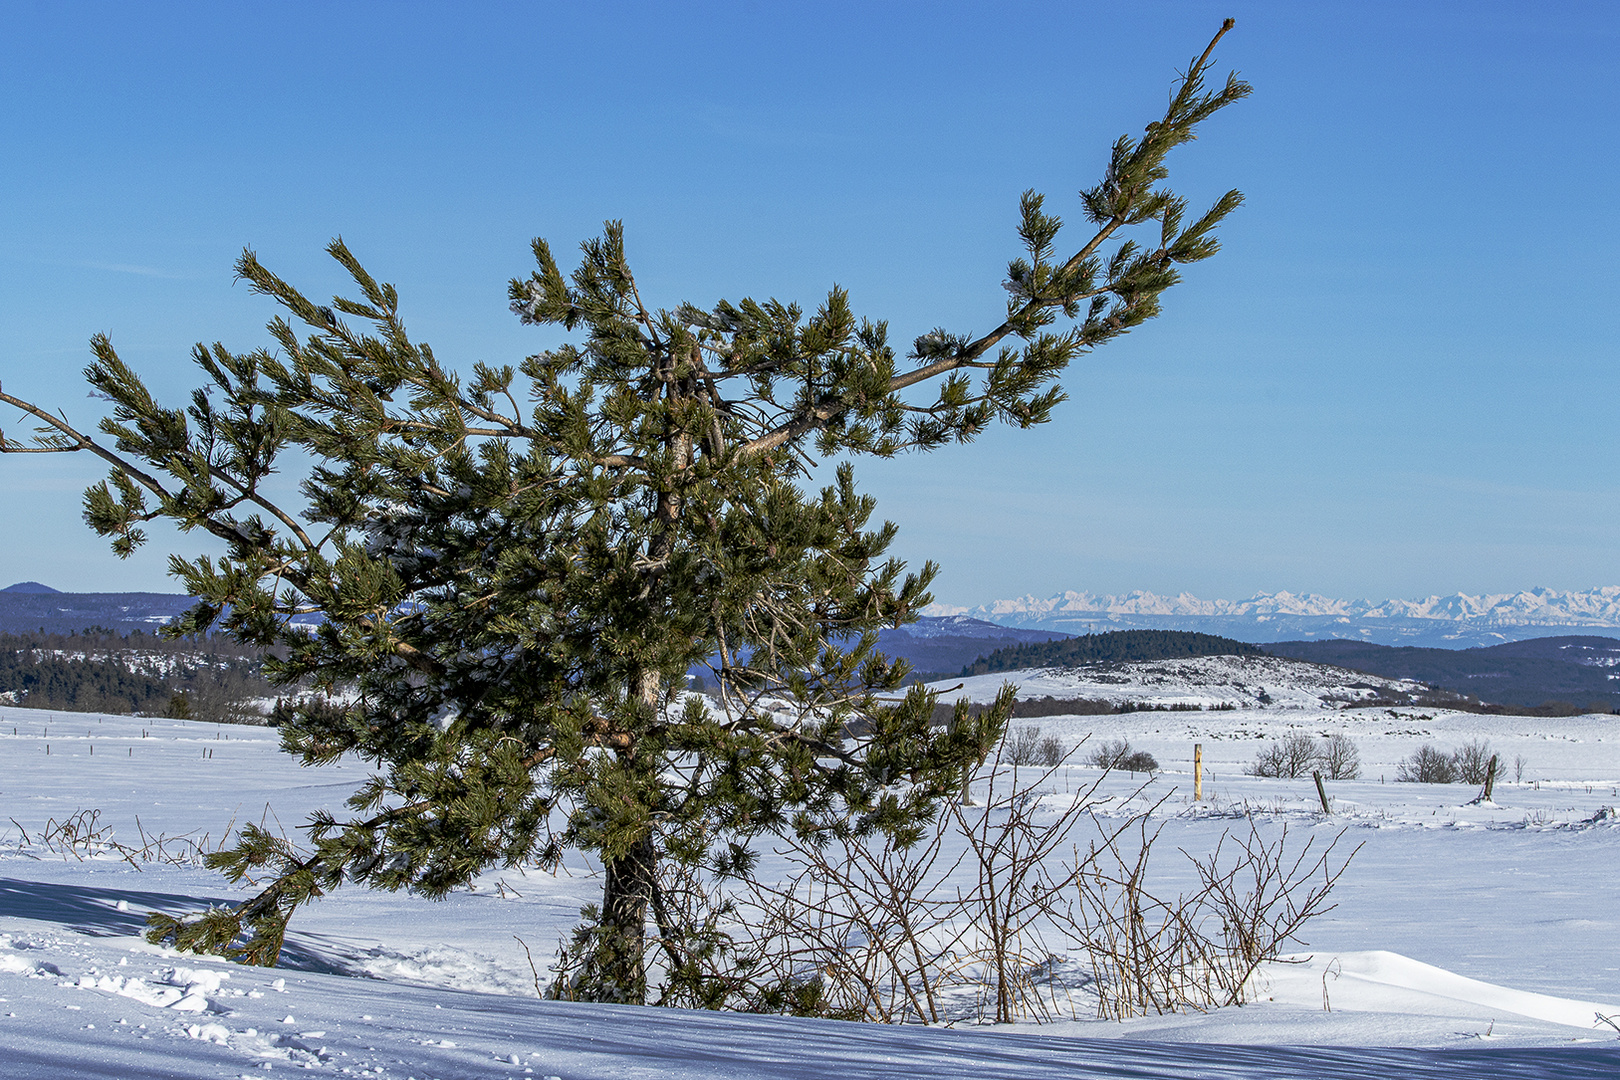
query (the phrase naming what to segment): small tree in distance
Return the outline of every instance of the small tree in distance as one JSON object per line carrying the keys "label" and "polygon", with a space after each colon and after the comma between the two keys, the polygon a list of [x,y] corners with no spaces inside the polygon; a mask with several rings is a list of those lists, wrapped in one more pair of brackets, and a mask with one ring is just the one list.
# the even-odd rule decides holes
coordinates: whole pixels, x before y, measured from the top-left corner
{"label": "small tree in distance", "polygon": [[1358,779],[1361,774],[1359,751],[1353,740],[1347,735],[1341,732],[1327,737],[1321,745],[1318,758],[1321,769],[1329,779],[1340,780]]}
{"label": "small tree in distance", "polygon": [[1100,769],[1152,773],[1158,771],[1159,765],[1150,752],[1133,749],[1127,740],[1104,740],[1087,756],[1087,763]]}
{"label": "small tree in distance", "polygon": [[1341,732],[1318,740],[1301,732],[1290,735],[1263,748],[1246,770],[1251,775],[1263,778],[1297,778],[1309,776],[1313,771],[1321,771],[1330,779],[1338,780],[1357,779],[1360,775],[1359,751],[1353,740]]}
{"label": "small tree in distance", "polygon": [[1264,778],[1296,778],[1309,775],[1319,761],[1319,748],[1316,740],[1308,735],[1296,733],[1270,744],[1261,751],[1247,770],[1252,775]]}
{"label": "small tree in distance", "polygon": [[1039,765],[1045,767],[1055,767],[1061,763],[1067,752],[1061,740],[1055,736],[1042,737],[1040,726],[1024,725],[1008,730],[1002,744],[1002,761],[1015,766]]}
{"label": "small tree in distance", "polygon": [[1488,740],[1470,740],[1453,752],[1459,782],[1483,786],[1488,780],[1494,781],[1503,779],[1506,774],[1506,766],[1492,751]]}
{"label": "small tree in distance", "polygon": [[[837,286],[813,314],[778,300],[649,307],[629,266],[622,226],[610,221],[567,275],[543,240],[534,241],[535,271],[510,285],[511,308],[526,323],[558,326],[578,339],[509,367],[478,364],[459,375],[406,333],[395,288],[372,277],[339,239],[329,246],[357,292],[317,304],[245,251],[236,273],[282,309],[269,327],[277,351],[196,346],[203,384],[182,409],[160,405],[102,335],[85,377],[113,406],[96,439],[49,408],[1,393],[40,424],[33,444],[0,441],[5,452],[91,452],[111,465],[110,479],[85,493],[85,520],[127,557],[157,518],[222,539],[222,558],[171,559],[171,571],[200,603],[171,629],[176,634],[222,631],[249,645],[285,650],[265,668],[276,682],[350,688],[353,696],[284,709],[283,747],[311,766],[354,753],[378,768],[349,801],[351,816],[312,818],[307,851],[249,825],[210,865],[265,887],[249,901],[189,921],[153,916],[152,939],[272,964],[294,909],[345,881],[439,896],[490,866],[555,861],[568,846],[594,853],[604,867],[604,892],[576,939],[570,997],[637,1003],[647,1000],[647,930],[673,978],[702,943],[662,903],[658,867],[666,861],[745,874],[755,836],[788,829],[801,838],[878,835],[909,845],[1001,735],[1012,705],[1011,687],[984,713],[932,726],[933,697],[875,650],[877,629],[914,620],[936,568],[908,569],[886,555],[896,527],[877,524],[847,462],[819,492],[800,488],[817,459],[898,453],[972,441],[992,423],[1040,425],[1065,396],[1056,380],[1072,360],[1154,317],[1180,266],[1216,253],[1215,228],[1242,200],[1235,190],[1189,221],[1186,202],[1166,188],[1166,154],[1250,88],[1234,77],[1206,91],[1212,51],[1230,20],[1175,86],[1163,117],[1114,144],[1102,181],[1080,196],[1090,233],[1064,257],[1056,246],[1062,222],[1026,191],[1018,230],[1024,253],[1006,269],[1006,319],[983,335],[931,330],[901,363],[881,321],[859,318]],[[267,493],[272,473],[306,460],[299,507]],[[716,703],[682,693],[693,665],[709,666]],[[314,613],[322,622],[310,633],[290,621]]]}
{"label": "small tree in distance", "polygon": [[1426,743],[1419,747],[1412,755],[1398,763],[1396,777],[1397,782],[1408,782],[1450,784],[1459,780],[1455,755],[1445,753],[1431,744]]}

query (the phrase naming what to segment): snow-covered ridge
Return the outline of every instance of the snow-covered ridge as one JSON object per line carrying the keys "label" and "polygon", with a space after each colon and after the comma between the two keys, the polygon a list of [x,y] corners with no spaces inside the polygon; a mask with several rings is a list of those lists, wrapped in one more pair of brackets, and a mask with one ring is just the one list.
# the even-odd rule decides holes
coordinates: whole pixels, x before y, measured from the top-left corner
{"label": "snow-covered ridge", "polygon": [[1512,625],[1606,625],[1620,627],[1620,586],[1606,586],[1579,592],[1538,588],[1514,593],[1471,595],[1460,593],[1414,600],[1343,600],[1312,593],[1260,593],[1242,601],[1204,600],[1185,592],[1170,597],[1139,590],[1118,596],[1070,590],[1044,599],[1029,595],[970,608],[935,604],[924,612],[934,616],[962,615],[994,622],[1039,623],[1069,614],[1092,613],[1152,615],[1225,616],[1266,615],[1343,616],[1354,618],[1424,618]]}
{"label": "snow-covered ridge", "polygon": [[1211,656],[1122,663],[1096,663],[1071,667],[1031,669],[960,678],[934,684],[946,703],[964,697],[976,702],[990,702],[1008,681],[1019,686],[1019,698],[1092,699],[1170,709],[1335,709],[1376,699],[1403,700],[1428,688],[1413,680],[1388,679],[1335,667],[1271,656]]}
{"label": "snow-covered ridge", "polygon": [[973,608],[936,604],[924,612],[934,616],[961,615],[1017,627],[1034,627],[1071,632],[1132,628],[1168,628],[1242,635],[1248,629],[1250,640],[1280,640],[1287,636],[1337,636],[1404,644],[1420,637],[1468,645],[1538,636],[1550,629],[1620,629],[1620,586],[1603,586],[1581,592],[1539,588],[1510,593],[1433,595],[1420,599],[1338,599],[1311,593],[1260,593],[1243,600],[1205,600],[1185,592],[1170,597],[1139,590],[1118,596],[1070,590],[1043,599],[1033,596],[999,600]]}

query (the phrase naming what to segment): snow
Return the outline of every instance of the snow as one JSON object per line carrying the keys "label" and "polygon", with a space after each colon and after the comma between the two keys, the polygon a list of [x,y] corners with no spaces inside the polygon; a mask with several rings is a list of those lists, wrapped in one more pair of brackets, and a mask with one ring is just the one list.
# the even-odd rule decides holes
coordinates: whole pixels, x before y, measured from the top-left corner
{"label": "snow", "polygon": [[1319,709],[1374,698],[1375,688],[1393,696],[1420,693],[1426,688],[1416,681],[1387,679],[1327,666],[1268,656],[1214,656],[1144,662],[1090,664],[1080,667],[1034,669],[959,678],[932,684],[942,692],[941,701],[950,702],[964,696],[975,702],[990,702],[1006,682],[1016,682],[1020,698],[1100,699],[1119,704],[1130,702],[1211,709],[1223,706]]}
{"label": "snow", "polygon": [[1620,586],[1605,586],[1583,591],[1565,591],[1541,588],[1501,594],[1432,596],[1417,600],[1390,599],[1379,602],[1359,599],[1338,599],[1311,593],[1259,593],[1243,601],[1203,600],[1185,592],[1169,598],[1140,590],[1121,595],[1104,595],[1068,590],[1048,598],[1024,597],[996,601],[971,608],[933,603],[922,613],[931,616],[963,615],[994,622],[1033,624],[1070,614],[1089,613],[1176,616],[1245,616],[1278,615],[1361,618],[1420,618],[1504,625],[1571,625],[1620,627]]}
{"label": "snow", "polygon": [[[1132,776],[1108,777],[1099,816],[1116,820],[1159,799],[1166,881],[1186,873],[1177,850],[1206,853],[1227,830],[1248,825],[1362,846],[1334,894],[1339,906],[1308,925],[1297,955],[1263,969],[1250,1005],[1188,1015],[1098,1021],[1077,991],[1074,1018],[1037,1026],[920,1028],[539,1001],[531,959],[543,980],[559,939],[601,887],[596,869],[579,859],[555,876],[532,869],[493,872],[436,904],[407,895],[341,889],[295,917],[280,969],[248,968],[149,946],[139,937],[146,911],[196,911],[241,895],[190,857],[248,819],[292,831],[312,809],[336,810],[367,772],[356,762],[305,770],[279,752],[274,729],[1,708],[0,845],[0,1077],[264,1077],[295,1068],[308,1075],[438,1078],[1057,1076],[1341,1077],[1610,1076],[1620,1074],[1620,1042],[1599,1015],[1620,1019],[1620,925],[1612,890],[1620,864],[1620,732],[1611,717],[1486,717],[1421,709],[1337,709],[1321,702],[1347,688],[1328,674],[1197,662],[1165,676],[1132,671],[1124,684],[1063,672],[1019,673],[1025,693],[1169,701],[1218,696],[1240,708],[1029,720],[1065,741],[1124,737],[1166,766],[1141,794]],[[1344,730],[1360,746],[1365,780],[1327,782],[1335,814],[1321,816],[1312,782],[1249,778],[1242,769],[1271,737]],[[1492,803],[1476,803],[1477,788],[1393,783],[1394,764],[1425,741],[1448,749],[1474,738],[1528,762],[1522,782],[1498,782]],[[44,851],[37,841],[49,824],[94,808],[103,847],[86,860]],[[1056,806],[1099,775],[1077,762],[1047,778],[1044,797]],[[1205,800],[1191,801],[1189,765],[1193,743],[1203,745]],[[1006,678],[993,675],[961,690],[981,700]],[[111,843],[154,856],[158,837],[171,861],[123,856]],[[1254,708],[1262,684],[1273,705]]]}
{"label": "snow", "polygon": [[[1480,715],[1426,707],[1345,708],[1378,692],[1396,694],[1421,690],[1421,684],[1279,658],[1218,656],[1189,659],[1042,669],[959,678],[932,684],[946,703],[961,697],[980,703],[992,701],[1005,682],[1017,683],[1020,698],[1092,699],[1166,707],[1166,711],[1145,711],[1110,715],[1014,719],[1013,726],[1032,725],[1074,744],[1090,735],[1094,742],[1122,738],[1149,752],[1169,769],[1187,768],[1192,744],[1202,744],[1206,783],[1238,779],[1266,740],[1297,733],[1323,736],[1343,732],[1359,747],[1363,777],[1393,781],[1397,764],[1426,742],[1448,751],[1474,739],[1488,741],[1513,777],[1515,759],[1523,759],[1525,786],[1591,787],[1605,798],[1590,811],[1620,802],[1620,718],[1600,713],[1553,720],[1538,717]],[[1533,809],[1521,805],[1506,813],[1547,815],[1555,808],[1532,794]],[[1404,785],[1406,798],[1427,809],[1421,785]],[[1405,811],[1383,804],[1378,812],[1396,815]],[[1262,690],[1271,704],[1260,705]]]}

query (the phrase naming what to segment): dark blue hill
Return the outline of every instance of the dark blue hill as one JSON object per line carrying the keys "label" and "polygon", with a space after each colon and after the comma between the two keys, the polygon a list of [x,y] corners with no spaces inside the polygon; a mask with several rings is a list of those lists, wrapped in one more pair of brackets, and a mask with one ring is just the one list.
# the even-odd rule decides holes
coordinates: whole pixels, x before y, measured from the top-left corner
{"label": "dark blue hill", "polygon": [[1534,707],[1553,702],[1564,702],[1585,709],[1608,712],[1620,707],[1620,639],[1591,636],[1554,636],[1459,650],[1378,645],[1360,641],[1338,639],[1268,643],[1261,648],[1272,655],[1334,665],[1389,678],[1414,679],[1491,703]]}
{"label": "dark blue hill", "polygon": [[0,590],[0,633],[22,633],[42,630],[53,633],[76,632],[93,626],[126,632],[135,629],[154,631],[189,608],[194,602],[191,598],[177,594],[149,593],[65,593],[29,581]]}

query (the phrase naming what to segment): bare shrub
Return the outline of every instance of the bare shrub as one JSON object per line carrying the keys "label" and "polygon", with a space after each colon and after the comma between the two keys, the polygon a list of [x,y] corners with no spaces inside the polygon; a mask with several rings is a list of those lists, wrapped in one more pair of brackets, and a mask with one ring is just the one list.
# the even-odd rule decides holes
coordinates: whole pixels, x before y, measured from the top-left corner
{"label": "bare shrub", "polygon": [[975,975],[982,989],[980,1015],[988,1011],[996,1023],[1010,1023],[1022,1016],[1050,1020],[1059,1005],[1053,983],[1038,984],[1032,975],[1049,966],[1054,953],[1049,938],[1074,875],[1060,867],[1055,875],[1047,861],[1068,838],[1077,819],[1088,810],[1101,779],[1071,799],[1057,814],[1042,813],[1036,784],[1026,783],[1014,773],[1011,782],[998,788],[999,770],[990,768],[989,792],[984,805],[970,815],[962,806],[950,806],[950,820],[967,840],[967,856],[977,875],[977,887],[960,898],[961,908],[952,918],[965,916],[974,936],[962,939],[973,946],[965,972]]}
{"label": "bare shrub", "polygon": [[1119,760],[1117,768],[1134,773],[1141,772],[1152,773],[1158,771],[1159,765],[1151,753],[1144,751],[1132,751]]}
{"label": "bare shrub", "polygon": [[[1219,921],[1225,949],[1214,957],[1213,978],[1222,993],[1210,1002],[1217,1005],[1242,1003],[1249,981],[1260,964],[1276,959],[1290,942],[1301,942],[1299,932],[1310,919],[1337,906],[1328,902],[1330,893],[1362,845],[1358,845],[1334,864],[1333,852],[1344,835],[1342,830],[1319,849],[1313,836],[1295,854],[1290,851],[1286,824],[1279,831],[1274,841],[1266,842],[1251,816],[1247,837],[1224,836],[1206,859],[1189,856],[1203,884],[1198,906]],[[1222,849],[1229,839],[1236,850],[1231,864],[1223,864]],[[1313,849],[1321,852],[1312,859]]]}
{"label": "bare shrub", "polygon": [[1261,749],[1256,758],[1245,770],[1250,775],[1263,778],[1278,778],[1284,776],[1285,761],[1280,744],[1273,743]]}
{"label": "bare shrub", "polygon": [[[948,805],[924,840],[911,849],[896,849],[877,837],[835,836],[823,843],[788,838],[779,852],[795,870],[782,885],[752,881],[735,955],[749,957],[746,977],[736,981],[736,1001],[751,1009],[781,1011],[785,1002],[797,1011],[891,1023],[934,1023],[977,1016],[1006,1022],[1023,1017],[1049,1019],[1064,1006],[1064,987],[1036,976],[1050,967],[1053,912],[1062,907],[1071,882],[1053,856],[1090,803],[1095,784],[1055,813],[1043,809],[1037,792],[1052,770],[1033,775],[1000,769],[1014,747],[1005,746],[988,771],[987,797],[977,806]],[[947,859],[947,839],[963,837],[966,843]],[[974,884],[964,890],[957,883],[965,877]],[[961,1013],[965,993],[972,1013]]]}
{"label": "bare shrub", "polygon": [[1101,780],[1056,805],[1041,793],[1052,775],[1002,768],[1003,757],[981,774],[987,797],[976,807],[950,805],[915,847],[899,850],[874,835],[787,839],[778,850],[793,871],[780,883],[709,878],[671,869],[659,878],[656,917],[701,928],[702,933],[664,945],[659,1000],[666,1004],[837,1017],[889,1023],[1048,1020],[1075,1013],[1075,1000],[1059,974],[1064,956],[1077,947],[1090,969],[1098,1016],[1119,1017],[1239,1004],[1257,965],[1277,957],[1310,917],[1330,909],[1328,895],[1350,861],[1333,859],[1337,838],[1319,853],[1311,841],[1296,852],[1285,830],[1268,842],[1251,816],[1247,837],[1225,839],[1207,856],[1188,855],[1199,884],[1191,894],[1162,899],[1148,888],[1157,806],[1100,829],[1099,837],[1067,863],[1057,855],[1092,808]]}
{"label": "bare shrub", "polygon": [[1090,766],[1109,770],[1152,773],[1158,771],[1159,764],[1150,752],[1133,750],[1127,740],[1105,740],[1085,759]]}
{"label": "bare shrub", "polygon": [[[1293,855],[1285,826],[1275,841],[1267,842],[1250,816],[1248,835],[1226,847],[1229,833],[1206,858],[1189,855],[1201,885],[1193,894],[1160,899],[1146,887],[1151,851],[1160,831],[1150,827],[1149,815],[1141,815],[1092,846],[1076,871],[1077,901],[1069,915],[1092,965],[1100,1017],[1113,1019],[1241,1004],[1250,992],[1249,981],[1261,963],[1276,959],[1311,917],[1332,909],[1327,897],[1355,854],[1353,850],[1335,865],[1333,854],[1342,832],[1313,858],[1314,838]],[[1134,832],[1134,842],[1124,843],[1126,832]]]}
{"label": "bare shrub", "polygon": [[1041,764],[1042,744],[1039,726],[1024,725],[1009,730],[1003,741],[1001,749],[1001,759],[1014,766],[1031,766]]}
{"label": "bare shrub", "polygon": [[1049,736],[1042,739],[1039,745],[1037,755],[1037,763],[1044,767],[1053,767],[1059,765],[1065,758],[1068,752],[1061,740],[1055,736]]}
{"label": "bare shrub", "polygon": [[1247,769],[1250,775],[1267,778],[1296,778],[1308,775],[1317,765],[1320,752],[1316,740],[1306,734],[1292,734],[1265,747]]}
{"label": "bare shrub", "polygon": [[1323,740],[1318,753],[1318,762],[1321,770],[1328,779],[1339,780],[1350,780],[1359,778],[1361,774],[1359,751],[1354,741],[1347,735],[1341,732],[1332,735]]}
{"label": "bare shrub", "polygon": [[1466,784],[1485,785],[1488,775],[1493,781],[1502,779],[1506,773],[1506,767],[1499,759],[1494,761],[1493,773],[1493,754],[1488,740],[1471,740],[1457,749],[1453,754],[1458,781]]}
{"label": "bare shrub", "polygon": [[[138,845],[127,845],[115,840],[113,828],[102,822],[99,809],[82,809],[59,820],[52,818],[33,836],[14,818],[9,819],[20,833],[19,851],[43,850],[48,853],[80,861],[108,856],[120,858],[139,871],[144,863],[159,863],[175,866],[200,867],[212,849],[210,834],[205,832],[199,837],[194,833],[171,836],[166,834],[148,835],[137,817],[135,822],[140,841]],[[231,826],[227,825],[224,836],[229,834]]]}
{"label": "bare shrub", "polygon": [[[1290,847],[1286,829],[1267,842],[1251,814],[1246,838],[1226,837],[1207,856],[1187,855],[1199,883],[1190,894],[1164,898],[1149,890],[1158,804],[1120,820],[1097,817],[1098,839],[1063,860],[1078,825],[1097,806],[1102,777],[1077,794],[1058,797],[1050,786],[1055,766],[1035,771],[1009,767],[1019,740],[1009,739],[976,780],[986,795],[975,807],[951,802],[914,846],[899,849],[878,836],[849,832],[783,837],[777,851],[790,869],[783,879],[764,883],[750,874],[751,864],[719,857],[669,861],[660,868],[649,907],[660,928],[686,926],[687,933],[650,932],[652,997],[660,1004],[898,1023],[1043,1020],[1075,1015],[1076,1000],[1060,973],[1073,950],[1089,968],[1098,1016],[1120,1017],[1240,1004],[1257,965],[1276,958],[1310,918],[1329,909],[1328,896],[1354,854],[1333,859],[1337,837],[1324,849]],[[579,942],[563,946],[550,995],[567,996],[579,948]],[[1140,754],[1123,742],[1107,749],[1110,762]]]}
{"label": "bare shrub", "polygon": [[1087,756],[1086,763],[1094,767],[1104,769],[1116,769],[1121,767],[1121,762],[1133,752],[1128,741],[1121,739],[1117,740],[1104,740]]}
{"label": "bare shrub", "polygon": [[1458,772],[1454,755],[1444,753],[1431,744],[1427,743],[1397,765],[1396,781],[1403,782],[1438,783],[1448,784],[1458,782]]}

